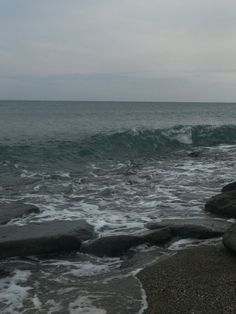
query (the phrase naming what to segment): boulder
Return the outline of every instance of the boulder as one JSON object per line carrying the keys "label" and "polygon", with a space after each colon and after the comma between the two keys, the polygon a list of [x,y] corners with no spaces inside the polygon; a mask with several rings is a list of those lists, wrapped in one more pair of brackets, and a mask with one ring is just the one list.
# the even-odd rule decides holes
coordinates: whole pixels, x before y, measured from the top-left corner
{"label": "boulder", "polygon": [[142,237],[146,240],[144,241],[153,245],[157,245],[162,244],[168,241],[172,238],[172,233],[170,228],[166,227],[162,227],[162,228],[152,231],[148,231],[142,234]]}
{"label": "boulder", "polygon": [[236,190],[231,190],[233,191],[224,192],[212,197],[206,202],[205,206],[205,210],[215,214],[219,216],[230,218],[236,218]]}
{"label": "boulder", "polygon": [[229,229],[232,225],[232,223],[222,220],[198,218],[194,219],[166,219],[159,222],[145,224],[148,229],[156,229],[166,227],[170,229],[172,236],[176,237],[187,238],[208,239],[206,238],[218,237],[223,235],[225,231]]}
{"label": "boulder", "polygon": [[116,235],[112,236],[108,236],[99,238],[82,244],[81,248],[81,252],[101,257],[106,256],[112,257],[116,257],[122,255],[126,251],[132,247],[142,244],[146,241],[145,240],[142,236],[126,235]]}
{"label": "boulder", "polygon": [[39,208],[33,205],[27,204],[25,204],[21,202],[13,202],[9,203],[1,203],[0,206],[0,224],[4,224],[8,222],[13,219],[27,215],[34,213],[38,213],[40,212]]}
{"label": "boulder", "polygon": [[50,253],[55,253],[65,251],[80,250],[81,242],[95,237],[94,228],[84,220],[78,220],[76,221],[55,221],[43,223],[34,223],[23,226],[4,226],[0,227],[0,257],[22,256],[37,255],[42,255]]}
{"label": "boulder", "polygon": [[84,253],[90,254],[101,257],[105,256],[114,257],[124,254],[127,250],[131,248],[145,243],[153,245],[157,245],[162,244],[170,240],[172,235],[169,228],[162,228],[157,230],[151,231],[147,231],[141,234],[131,235],[118,235],[102,237],[82,244],[81,251]]}
{"label": "boulder", "polygon": [[229,250],[235,252],[236,254],[236,224],[235,224],[224,234],[223,239],[223,243],[225,247],[229,249]]}
{"label": "boulder", "polygon": [[226,192],[236,190],[236,181],[232,182],[228,184],[222,188],[222,192]]}

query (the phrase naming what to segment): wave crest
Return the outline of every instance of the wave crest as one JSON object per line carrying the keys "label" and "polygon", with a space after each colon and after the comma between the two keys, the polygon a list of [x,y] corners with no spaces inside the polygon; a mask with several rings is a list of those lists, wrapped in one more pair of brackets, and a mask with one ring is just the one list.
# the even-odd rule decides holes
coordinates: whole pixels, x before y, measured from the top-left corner
{"label": "wave crest", "polygon": [[40,162],[64,160],[73,160],[95,158],[101,159],[108,158],[120,158],[125,157],[132,158],[141,156],[150,157],[156,154],[165,153],[175,150],[182,149],[191,149],[191,147],[206,146],[213,146],[221,144],[236,144],[236,125],[218,126],[197,125],[195,126],[178,126],[168,129],[139,129],[127,130],[111,133],[98,133],[94,135],[72,140],[58,140],[54,139],[21,144],[7,145],[0,145],[2,159],[6,159],[13,158],[18,160],[22,160],[26,159],[31,162],[35,162],[35,157]]}

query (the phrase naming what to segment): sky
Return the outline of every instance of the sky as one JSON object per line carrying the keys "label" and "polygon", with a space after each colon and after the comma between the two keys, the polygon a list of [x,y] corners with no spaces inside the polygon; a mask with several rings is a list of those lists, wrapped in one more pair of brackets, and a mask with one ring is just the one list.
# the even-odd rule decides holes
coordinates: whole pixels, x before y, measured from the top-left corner
{"label": "sky", "polygon": [[193,101],[232,102],[236,101],[236,0],[230,0],[63,0],[0,0],[0,99],[60,100],[169,101]]}

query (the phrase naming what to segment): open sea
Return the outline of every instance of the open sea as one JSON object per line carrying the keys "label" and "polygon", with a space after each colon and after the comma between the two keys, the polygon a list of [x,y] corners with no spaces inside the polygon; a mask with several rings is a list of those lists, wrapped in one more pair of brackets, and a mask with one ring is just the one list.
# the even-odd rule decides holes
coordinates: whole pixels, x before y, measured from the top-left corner
{"label": "open sea", "polygon": [[[9,224],[23,224],[40,221],[85,219],[94,226],[100,236],[115,234],[130,234],[143,231],[147,222],[157,221],[166,218],[197,217],[206,217],[203,208],[206,200],[218,192],[223,185],[235,180],[236,130],[236,104],[222,103],[156,103],[134,102],[74,102],[0,101],[0,201],[20,200],[26,203],[37,205],[41,210],[40,214],[14,220]],[[0,313],[5,314],[19,313],[103,314],[132,313],[141,314],[147,305],[144,291],[135,275],[148,261],[148,257],[157,259],[156,248],[141,247],[136,249],[141,259],[130,267],[121,267],[123,261],[118,258],[97,258],[78,253],[72,255],[45,259],[32,258],[4,260],[0,263],[10,265],[16,270],[11,277],[0,279]],[[190,240],[173,244],[161,254],[167,254],[184,246],[197,244]]]}

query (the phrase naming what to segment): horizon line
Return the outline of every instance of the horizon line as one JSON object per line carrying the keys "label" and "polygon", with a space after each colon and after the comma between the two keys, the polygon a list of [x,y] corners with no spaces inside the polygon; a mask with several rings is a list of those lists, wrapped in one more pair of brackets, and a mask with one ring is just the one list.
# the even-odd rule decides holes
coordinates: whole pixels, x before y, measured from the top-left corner
{"label": "horizon line", "polygon": [[7,102],[14,102],[12,101],[21,102],[90,102],[105,103],[103,102],[110,103],[201,103],[218,104],[222,103],[229,104],[236,104],[236,101],[186,101],[188,100],[180,101],[182,100],[177,101],[159,100],[82,100],[77,99],[79,100],[60,99],[62,100],[54,99],[42,99],[44,100],[36,99],[0,99],[0,102],[6,101]]}

